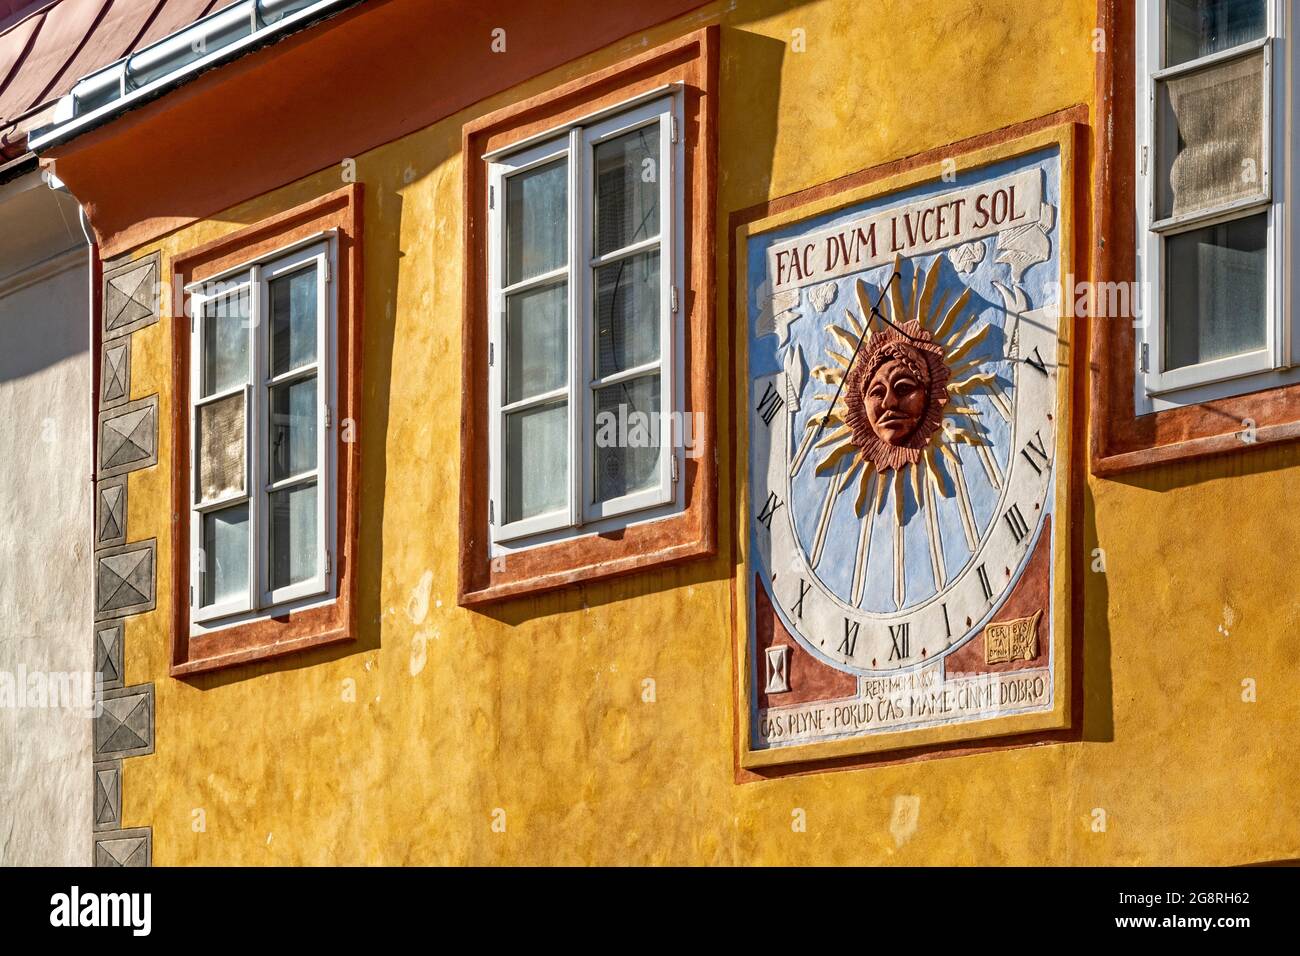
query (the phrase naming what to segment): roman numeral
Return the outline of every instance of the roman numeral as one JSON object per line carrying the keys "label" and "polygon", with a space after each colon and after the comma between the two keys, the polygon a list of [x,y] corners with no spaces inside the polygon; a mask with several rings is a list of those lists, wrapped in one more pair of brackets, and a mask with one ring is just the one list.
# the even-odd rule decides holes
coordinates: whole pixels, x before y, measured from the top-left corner
{"label": "roman numeral", "polygon": [[1045,376],[1048,375],[1046,364],[1037,347],[1035,347],[1032,352],[1032,356],[1024,359],[1026,363]]}
{"label": "roman numeral", "polygon": [[792,609],[793,613],[801,620],[805,595],[811,590],[811,585],[801,578],[799,582],[800,593],[797,601]]}
{"label": "roman numeral", "polygon": [[757,406],[757,410],[765,425],[770,426],[773,419],[784,405],[784,400],[771,382],[768,382],[766,389]]}
{"label": "roman numeral", "polygon": [[844,620],[844,637],[837,649],[837,652],[851,658],[854,654],[860,626],[860,622],[851,622],[846,617]]}
{"label": "roman numeral", "polygon": [[1044,468],[1050,467],[1050,459],[1038,430],[1036,430],[1033,439],[1029,440],[1021,451],[1021,455],[1025,457],[1037,473],[1041,475]]}
{"label": "roman numeral", "polygon": [[1016,504],[1012,505],[1003,516],[1006,521],[1017,544],[1022,542],[1029,532],[1029,527]]}
{"label": "roman numeral", "polygon": [[768,530],[770,531],[772,519],[776,512],[783,504],[774,492],[770,492],[766,504],[758,516],[757,520]]}
{"label": "roman numeral", "polygon": [[985,599],[991,599],[993,593],[985,567],[982,563],[977,569],[977,573]]}
{"label": "roman numeral", "polygon": [[905,622],[896,626],[890,624],[889,629],[892,645],[889,660],[904,659],[909,656],[909,624]]}

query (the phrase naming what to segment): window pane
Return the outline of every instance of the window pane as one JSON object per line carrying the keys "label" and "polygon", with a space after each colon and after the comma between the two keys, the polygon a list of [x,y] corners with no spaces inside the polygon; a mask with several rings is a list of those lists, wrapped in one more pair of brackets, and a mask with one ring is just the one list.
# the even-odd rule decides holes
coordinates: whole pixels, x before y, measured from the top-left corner
{"label": "window pane", "polygon": [[506,284],[511,284],[558,268],[567,262],[568,223],[567,218],[567,161],[562,159],[510,177],[506,180],[505,231]]}
{"label": "window pane", "polygon": [[1166,66],[1172,66],[1221,51],[1263,37],[1267,29],[1266,0],[1166,0]]}
{"label": "window pane", "polygon": [[1267,213],[1262,213],[1244,219],[1182,233],[1166,240],[1166,317],[1164,369],[1169,370],[1264,348],[1266,343]]}
{"label": "window pane", "polygon": [[317,377],[313,375],[270,388],[270,444],[271,480],[275,481],[313,470],[317,467]]}
{"label": "window pane", "polygon": [[247,594],[249,578],[249,527],[247,502],[203,515],[203,573],[201,603],[204,607]]}
{"label": "window pane", "polygon": [[508,414],[505,419],[505,523],[513,522],[563,508],[567,502],[568,420],[567,401],[555,403]]}
{"label": "window pane", "polygon": [[316,360],[317,336],[317,271],[314,265],[303,270],[275,278],[268,284],[271,316],[271,375],[277,375],[295,368],[310,364]]}
{"label": "window pane", "polygon": [[274,492],[269,495],[270,515],[270,563],[271,589],[277,589],[312,578],[317,573],[317,486],[315,480]]}
{"label": "window pane", "polygon": [[210,395],[249,382],[249,354],[250,294],[246,287],[235,294],[206,302],[203,307],[202,395]]}
{"label": "window pane", "polygon": [[1264,112],[1263,53],[1255,54],[1159,83],[1157,151],[1158,219],[1200,211],[1263,193],[1262,177]]}
{"label": "window pane", "polygon": [[238,392],[198,407],[196,414],[198,479],[196,492],[198,502],[215,502],[245,491],[245,457],[246,453],[245,432],[245,392]]}
{"label": "window pane", "polygon": [[660,184],[659,125],[655,123],[599,144],[594,148],[595,180],[595,255],[602,255],[658,235]]}
{"label": "window pane", "polygon": [[513,402],[561,387],[566,383],[568,354],[567,283],[561,282],[513,294],[508,299],[506,317],[506,355],[505,364],[506,402]]}
{"label": "window pane", "polygon": [[657,249],[615,261],[596,269],[596,374],[600,377],[648,363],[659,357],[659,336],[661,315],[660,254]]}
{"label": "window pane", "polygon": [[662,422],[660,412],[660,377],[656,374],[596,390],[595,425],[595,481],[597,501],[605,501],[656,486],[657,482]]}

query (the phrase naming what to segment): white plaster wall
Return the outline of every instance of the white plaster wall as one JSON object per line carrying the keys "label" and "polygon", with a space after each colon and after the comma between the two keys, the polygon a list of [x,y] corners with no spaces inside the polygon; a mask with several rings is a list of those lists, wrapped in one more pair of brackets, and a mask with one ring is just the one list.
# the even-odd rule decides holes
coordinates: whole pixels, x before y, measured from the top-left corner
{"label": "white plaster wall", "polygon": [[[79,677],[93,672],[91,573],[92,516],[89,328],[86,250],[78,229],[76,205],[37,184],[25,192],[0,192],[0,233],[44,234],[35,248],[7,249],[0,239],[0,674],[76,672]],[[88,711],[78,708],[20,706],[22,697],[9,701],[0,689],[0,865],[86,865],[90,860],[92,805],[92,726]]]}

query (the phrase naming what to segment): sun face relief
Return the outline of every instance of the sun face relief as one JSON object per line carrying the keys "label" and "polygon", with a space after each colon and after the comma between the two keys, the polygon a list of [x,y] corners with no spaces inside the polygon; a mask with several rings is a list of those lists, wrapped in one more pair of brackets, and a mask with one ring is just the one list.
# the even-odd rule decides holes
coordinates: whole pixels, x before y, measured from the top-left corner
{"label": "sun face relief", "polygon": [[[756,687],[771,667],[781,672],[756,711],[755,746],[774,746],[976,718],[1016,697],[1024,710],[1050,709],[1050,553],[1056,465],[1060,324],[1043,291],[1059,279],[1058,160],[1042,154],[946,194],[938,190],[850,208],[811,231],[796,224],[749,244],[748,273],[751,292],[750,373],[751,652]],[[933,202],[967,203],[994,192],[1018,197],[1011,227],[990,234],[954,233],[950,246],[864,261],[858,271],[844,271],[842,254],[816,250],[844,248],[843,235],[887,234],[891,217],[922,214]],[[858,727],[832,726],[840,718],[818,688],[835,684],[834,672],[857,676]],[[775,270],[792,255],[803,264],[797,280]],[[895,692],[923,688],[940,702],[919,703]],[[1007,681],[1031,672],[1042,681],[1013,691]]]}

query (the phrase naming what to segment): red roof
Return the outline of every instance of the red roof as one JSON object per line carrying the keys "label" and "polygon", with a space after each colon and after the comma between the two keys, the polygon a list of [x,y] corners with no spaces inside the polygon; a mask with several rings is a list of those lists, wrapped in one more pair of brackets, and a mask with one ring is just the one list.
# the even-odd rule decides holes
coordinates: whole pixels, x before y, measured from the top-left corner
{"label": "red roof", "polygon": [[235,0],[52,0],[0,0],[0,163],[25,153],[27,131],[47,122],[56,101],[82,77],[172,33]]}

